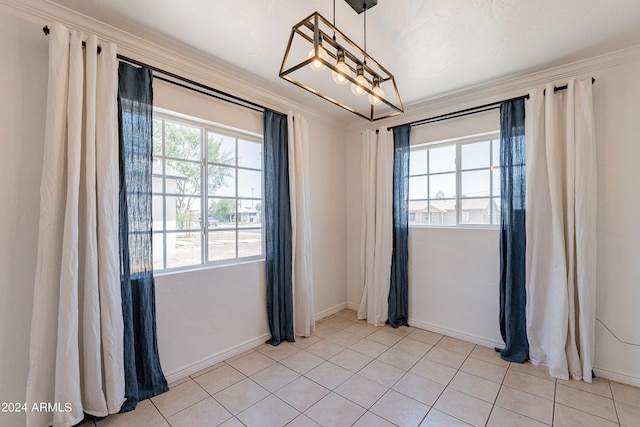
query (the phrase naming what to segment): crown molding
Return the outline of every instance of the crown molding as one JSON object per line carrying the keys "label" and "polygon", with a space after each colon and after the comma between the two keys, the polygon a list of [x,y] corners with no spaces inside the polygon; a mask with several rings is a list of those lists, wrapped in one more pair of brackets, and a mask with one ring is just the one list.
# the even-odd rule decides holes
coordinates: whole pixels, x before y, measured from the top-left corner
{"label": "crown molding", "polygon": [[112,26],[54,3],[49,0],[0,0],[0,5],[8,8],[14,13],[32,22],[41,21],[41,25],[50,25],[54,22],[59,22],[72,29],[97,34],[101,39],[114,43],[117,47],[118,53],[232,94],[280,112],[297,111],[305,116],[328,126],[343,128],[348,122],[334,116],[312,109],[266,89],[268,83],[247,72],[190,47],[166,38],[157,38],[158,42],[173,47],[169,48],[134,35]]}

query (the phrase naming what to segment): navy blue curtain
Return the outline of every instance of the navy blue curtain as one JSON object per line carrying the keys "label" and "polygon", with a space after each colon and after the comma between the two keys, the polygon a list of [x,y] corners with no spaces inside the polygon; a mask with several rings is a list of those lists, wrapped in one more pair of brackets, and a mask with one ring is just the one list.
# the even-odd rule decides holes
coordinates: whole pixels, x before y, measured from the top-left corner
{"label": "navy blue curtain", "polygon": [[265,110],[263,118],[264,132],[264,153],[265,187],[264,214],[266,242],[266,275],[267,313],[271,336],[267,343],[278,346],[282,341],[294,342],[294,329],[292,287],[292,236],[290,206],[288,165],[288,137],[287,116],[270,110]]}
{"label": "navy blue curtain", "polygon": [[501,173],[501,215],[500,248],[500,331],[506,347],[500,351],[502,359],[512,362],[523,363],[529,358],[529,347],[526,332],[525,308],[526,304],[525,273],[525,258],[526,234],[525,221],[526,159],[525,136],[525,112],[523,99],[503,103],[500,109],[501,119],[501,147],[500,151]]}
{"label": "navy blue curtain", "polygon": [[120,180],[119,200],[120,204],[120,255],[122,303],[124,322],[125,402],[120,412],[132,411],[139,402],[169,390],[167,382],[161,368],[157,346],[155,300],[155,286],[153,274],[152,237],[152,119],[153,98],[151,70],[134,66],[121,62],[119,66],[119,87],[118,98],[119,120]]}
{"label": "navy blue curtain", "polygon": [[393,248],[390,287],[388,302],[388,323],[395,328],[403,325],[408,326],[408,198],[409,186],[410,124],[393,128],[394,146],[393,191]]}

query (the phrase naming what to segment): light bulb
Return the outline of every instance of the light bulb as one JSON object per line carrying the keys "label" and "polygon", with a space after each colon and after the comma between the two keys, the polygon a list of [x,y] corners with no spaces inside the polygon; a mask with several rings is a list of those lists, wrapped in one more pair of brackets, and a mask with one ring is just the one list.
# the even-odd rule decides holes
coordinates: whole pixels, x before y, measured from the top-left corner
{"label": "light bulb", "polygon": [[381,98],[384,98],[385,95],[383,91],[379,86],[375,86],[372,90],[377,96],[376,96],[369,94],[368,98],[370,103],[375,106],[380,105],[382,102]]}
{"label": "light bulb", "polygon": [[332,71],[332,78],[334,82],[338,85],[342,85],[347,84],[348,80],[346,76],[350,76],[350,69],[348,65],[344,62],[338,62],[335,67],[344,74],[334,71]]}
{"label": "light bulb", "polygon": [[351,89],[352,93],[356,96],[361,96],[365,94],[365,90],[360,86],[366,86],[368,82],[367,81],[363,75],[356,75],[358,76],[354,79],[361,85],[357,85],[353,83],[352,82]]}
{"label": "light bulb", "polygon": [[308,59],[315,58],[313,57],[317,58],[309,64],[312,70],[317,71],[321,71],[327,67],[318,59],[320,58],[326,61],[328,59],[328,55],[325,49],[320,45],[318,47],[318,57],[315,53],[315,48],[311,49],[308,55]]}

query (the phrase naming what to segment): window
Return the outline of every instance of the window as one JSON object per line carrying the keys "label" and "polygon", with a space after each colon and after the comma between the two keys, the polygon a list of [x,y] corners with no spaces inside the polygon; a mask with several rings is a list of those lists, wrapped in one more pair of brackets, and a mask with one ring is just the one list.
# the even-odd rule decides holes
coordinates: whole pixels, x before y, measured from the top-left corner
{"label": "window", "polygon": [[161,271],[263,258],[262,200],[263,184],[262,136],[231,130],[155,112],[153,126],[153,235],[154,271]]}
{"label": "window", "polygon": [[464,226],[498,225],[500,221],[500,147],[499,132],[483,135],[415,146],[411,147],[409,187],[409,225]]}

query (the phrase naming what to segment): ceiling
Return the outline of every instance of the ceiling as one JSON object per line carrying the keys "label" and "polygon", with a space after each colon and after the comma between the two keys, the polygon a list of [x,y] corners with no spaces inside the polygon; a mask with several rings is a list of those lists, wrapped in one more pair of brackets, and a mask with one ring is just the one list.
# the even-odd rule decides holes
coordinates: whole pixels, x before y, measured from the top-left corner
{"label": "ceiling", "polygon": [[[394,75],[405,106],[499,79],[533,72],[591,57],[610,51],[640,44],[640,0],[378,0],[378,4],[367,12],[367,52]],[[333,14],[333,0],[49,0],[56,3],[176,51],[185,52],[199,60],[252,79],[261,86],[293,100],[339,118],[353,120],[355,116],[279,78],[278,74],[292,26],[316,10],[331,22]],[[336,27],[362,47],[363,43],[363,15],[358,15],[342,0],[336,0]]]}

